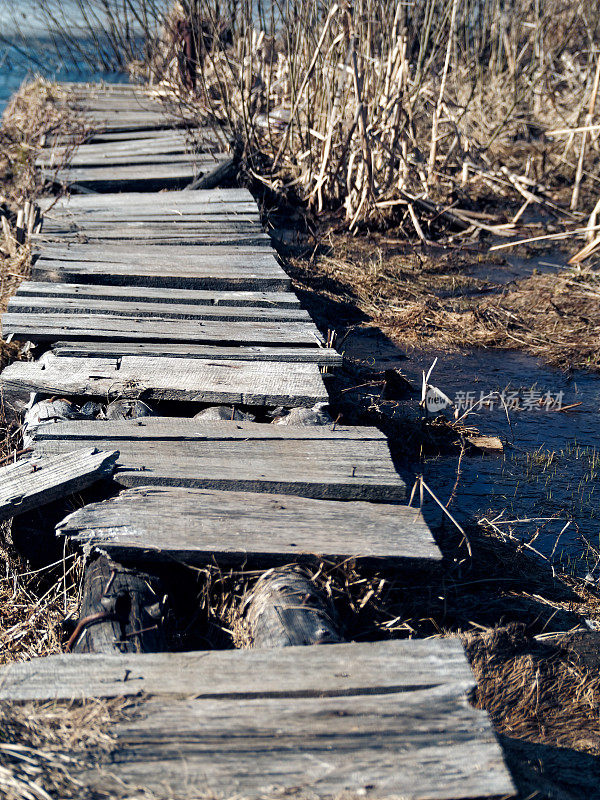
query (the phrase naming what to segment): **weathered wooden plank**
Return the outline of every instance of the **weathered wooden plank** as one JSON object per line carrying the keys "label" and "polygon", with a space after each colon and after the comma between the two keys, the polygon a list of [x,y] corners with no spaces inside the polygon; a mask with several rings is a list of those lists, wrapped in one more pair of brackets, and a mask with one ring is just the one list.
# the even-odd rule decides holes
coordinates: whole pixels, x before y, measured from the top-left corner
{"label": "weathered wooden plank", "polygon": [[5,520],[22,513],[83,489],[102,479],[110,476],[115,468],[118,451],[100,452],[94,448],[77,449],[66,448],[61,455],[49,457],[35,457],[0,468],[0,520]]}
{"label": "weathered wooden plank", "polygon": [[122,342],[111,342],[59,341],[52,344],[52,352],[58,357],[84,357],[113,358],[127,355],[153,357],[190,358],[243,361],[258,361],[310,363],[333,366],[343,364],[343,357],[336,351],[330,348],[277,347],[243,346],[234,347],[172,343]]}
{"label": "weathered wooden plank", "polygon": [[68,247],[62,243],[58,246],[44,244],[44,257],[36,259],[31,269],[31,278],[48,282],[91,283],[106,285],[155,286],[170,288],[194,288],[232,290],[285,290],[290,288],[291,280],[277,262],[270,247],[225,247],[213,245],[190,246],[180,245],[176,249],[150,245],[139,246],[134,243],[123,245],[91,243],[87,245],[75,243]]}
{"label": "weathered wooden plank", "polygon": [[75,158],[80,159],[90,156],[96,158],[105,158],[115,155],[124,156],[130,154],[152,154],[179,153],[197,150],[197,145],[194,137],[189,135],[184,131],[173,131],[149,138],[144,138],[140,136],[134,140],[129,140],[106,143],[88,143],[79,145],[74,152],[72,147],[58,145],[42,149],[36,161],[36,165],[52,166],[61,165],[65,158]]}
{"label": "weathered wooden plank", "polygon": [[[365,442],[341,438],[337,440],[200,440],[119,439],[120,456],[114,478],[122,486],[160,485],[256,492],[291,494],[314,498],[347,500],[356,499],[384,502],[402,502],[406,495],[406,487],[393,465],[386,442],[379,441]],[[36,439],[35,451],[45,454],[63,453],[77,441],[83,446],[94,442],[105,449],[116,441],[108,432],[106,439]],[[58,432],[64,423],[57,423],[53,428]]]}
{"label": "weathered wooden plank", "polygon": [[126,263],[123,255],[123,262],[94,261],[79,261],[39,259],[31,268],[31,278],[47,282],[88,283],[103,285],[177,288],[186,289],[198,288],[203,289],[261,291],[284,291],[290,288],[291,280],[270,255],[271,264],[265,261],[264,266],[249,260],[237,259],[242,263],[229,263],[224,259],[219,263],[211,259],[204,261],[201,257],[190,263],[171,263],[167,250],[162,260],[149,260],[147,264]]}
{"label": "weathered wooden plank", "polygon": [[113,169],[118,170],[116,174],[120,174],[121,168],[145,165],[153,166],[173,164],[176,169],[182,169],[184,165],[195,167],[197,171],[213,169],[232,158],[228,153],[219,153],[195,152],[188,149],[183,149],[179,152],[172,152],[162,153],[155,147],[153,152],[141,152],[141,148],[136,151],[132,149],[130,153],[114,153],[88,151],[81,154],[78,148],[65,164],[61,162],[35,162],[43,171],[48,170],[59,169],[58,175],[65,175],[80,169],[84,172],[105,169]]}
{"label": "weathered wooden plank", "polygon": [[69,232],[65,230],[57,232],[49,231],[31,235],[32,243],[38,248],[45,248],[46,243],[66,243],[72,242],[85,243],[140,242],[153,245],[222,245],[252,247],[257,246],[269,246],[270,238],[259,226],[252,223],[233,225],[204,225],[173,223],[132,223],[124,226],[112,225],[99,229],[76,230]]}
{"label": "weathered wooden plank", "polygon": [[475,682],[459,640],[455,638],[421,640],[415,639],[355,644],[341,644],[326,648],[285,648],[274,651],[258,649],[149,654],[97,655],[58,655],[12,663],[0,668],[0,699],[16,701],[69,699],[127,696],[143,693],[150,695],[194,696],[205,699],[220,697],[224,699],[247,698],[352,696],[368,691],[399,692],[438,687],[445,684],[460,686],[465,692],[474,687]]}
{"label": "weathered wooden plank", "polygon": [[[458,800],[464,798],[513,798],[516,793],[486,713],[470,706],[461,687],[449,683],[436,688],[381,695],[370,693],[352,697],[239,699],[171,700],[161,698],[141,700],[133,719],[118,721],[111,729],[117,744],[104,770],[90,769],[80,777],[105,791],[112,775],[115,786],[141,786],[179,798],[197,798],[197,786],[222,797],[243,796],[252,800],[280,794],[324,798],[343,796],[413,800]],[[303,649],[332,651],[340,645]]]}
{"label": "weathered wooden plank", "polygon": [[7,395],[28,398],[31,392],[106,398],[120,396],[208,403],[227,403],[253,405],[269,405],[291,407],[327,402],[328,396],[317,364],[285,364],[254,361],[244,362],[197,360],[124,356],[110,360],[105,359],[59,358],[48,352],[38,362],[17,362],[10,365],[0,374],[0,386]]}
{"label": "weathered wooden plank", "polygon": [[45,297],[25,296],[17,294],[8,302],[7,311],[13,314],[70,314],[103,315],[129,317],[195,320],[211,320],[257,322],[311,321],[311,317],[306,310],[299,308],[276,308],[264,306],[194,305],[145,301],[141,300],[91,299],[80,296],[74,297]]}
{"label": "weathered wooden plank", "polygon": [[50,208],[55,212],[62,210],[101,210],[124,209],[144,207],[163,208],[179,208],[183,206],[204,206],[212,203],[219,204],[231,204],[255,202],[250,192],[243,188],[217,188],[211,190],[181,191],[172,191],[168,193],[158,193],[151,195],[141,192],[125,192],[100,196],[88,195],[74,195],[57,198],[40,198],[37,202],[43,212]]}
{"label": "weathered wooden plank", "polygon": [[174,560],[196,565],[215,563],[223,567],[246,565],[259,568],[296,563],[314,563],[316,558],[338,561],[351,558],[375,565],[385,563],[390,566],[432,571],[441,565],[441,554],[420,512],[404,506],[348,501],[317,500],[291,496],[202,490],[171,487],[143,487],[125,491],[105,502],[90,504],[66,517],[57,528],[57,533],[79,544],[97,547],[119,560],[136,563]]}
{"label": "weathered wooden plank", "polygon": [[42,256],[39,260],[65,261],[81,263],[138,265],[192,267],[210,266],[226,268],[235,265],[249,270],[256,269],[269,269],[279,275],[285,273],[277,261],[273,249],[268,244],[254,245],[206,245],[201,243],[192,245],[181,244],[175,249],[166,250],[162,245],[148,243],[143,246],[135,242],[50,242],[44,243]]}
{"label": "weathered wooden plank", "polygon": [[86,563],[84,574],[79,620],[71,639],[71,651],[79,653],[132,653],[159,652],[167,649],[166,637],[162,625],[162,611],[161,594],[157,594],[153,580],[138,571],[126,568],[110,559],[105,554],[99,554]]}
{"label": "weathered wooden plank", "polygon": [[225,203],[213,203],[202,205],[192,205],[186,206],[180,203],[176,208],[145,206],[109,210],[105,209],[91,209],[55,211],[46,212],[44,218],[46,226],[57,222],[66,225],[91,222],[95,224],[102,222],[106,223],[155,222],[165,221],[172,222],[188,222],[192,221],[225,223],[240,219],[247,221],[259,222],[260,218],[257,207],[254,203],[233,204]]}
{"label": "weathered wooden plank", "polygon": [[48,220],[44,227],[43,233],[33,235],[36,242],[62,237],[68,242],[74,237],[86,237],[90,240],[115,238],[116,239],[138,238],[145,233],[148,241],[166,235],[197,234],[198,238],[220,234],[230,236],[234,234],[238,236],[263,233],[262,226],[258,220],[244,217],[220,217],[216,215],[200,219],[186,219],[181,216],[175,215],[169,219],[164,217],[160,219],[123,221],[118,216],[113,221],[108,220],[96,222],[92,219],[82,221],[77,218],[70,220]]}
{"label": "weathered wooden plank", "polygon": [[177,304],[211,306],[229,306],[240,307],[251,306],[259,308],[300,308],[300,303],[294,292],[224,291],[190,290],[149,287],[111,286],[88,284],[69,284],[29,281],[23,281],[17,290],[16,297],[39,298],[64,298],[86,300],[106,300],[148,303]]}
{"label": "weathered wooden plank", "polygon": [[171,187],[182,187],[202,174],[210,172],[231,157],[226,156],[211,162],[207,161],[198,163],[172,164],[149,163],[142,166],[123,166],[117,165],[109,167],[67,167],[56,171],[45,168],[40,169],[42,178],[60,183],[81,185],[99,191],[113,191],[123,184],[130,184],[150,190],[158,190]]}
{"label": "weathered wooden plank", "polygon": [[74,441],[84,439],[92,441],[110,439],[114,441],[141,440],[149,439],[174,442],[202,440],[209,441],[231,441],[246,442],[250,440],[285,440],[289,442],[311,440],[336,442],[354,440],[358,443],[387,442],[385,435],[378,428],[363,426],[347,426],[338,424],[314,426],[285,426],[243,421],[208,421],[179,417],[162,417],[154,416],[131,422],[73,420],[56,424],[42,425],[37,430],[36,437],[38,441],[59,439]]}
{"label": "weathered wooden plank", "polygon": [[155,318],[123,317],[94,314],[20,314],[4,313],[2,317],[2,332],[5,337],[11,333],[17,338],[35,342],[54,341],[62,338],[89,339],[101,341],[182,341],[227,344],[293,345],[316,346],[323,342],[318,330],[311,322],[243,322],[229,323],[225,321],[203,320],[174,320]]}

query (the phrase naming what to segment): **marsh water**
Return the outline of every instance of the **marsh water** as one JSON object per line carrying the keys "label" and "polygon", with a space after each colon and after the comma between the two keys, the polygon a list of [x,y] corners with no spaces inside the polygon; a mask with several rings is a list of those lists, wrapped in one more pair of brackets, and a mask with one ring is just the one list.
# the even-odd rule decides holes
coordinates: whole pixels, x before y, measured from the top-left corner
{"label": "marsh water", "polygon": [[[447,353],[430,349],[405,349],[386,338],[376,329],[357,330],[343,342],[347,354],[367,363],[376,371],[396,367],[410,382],[414,391],[390,410],[396,417],[413,416],[421,394],[422,376],[438,358],[429,381],[455,403],[440,412],[450,420],[472,408],[461,422],[478,430],[482,435],[499,437],[504,447],[501,452],[466,451],[459,463],[458,452],[430,457],[411,465],[405,475],[408,485],[419,472],[444,505],[454,495],[449,509],[458,522],[487,519],[505,533],[510,532],[556,564],[578,574],[600,579],[600,498],[600,376],[581,372],[566,374],[520,352],[488,349]],[[436,523],[442,514],[435,502],[425,495],[426,516]]]}

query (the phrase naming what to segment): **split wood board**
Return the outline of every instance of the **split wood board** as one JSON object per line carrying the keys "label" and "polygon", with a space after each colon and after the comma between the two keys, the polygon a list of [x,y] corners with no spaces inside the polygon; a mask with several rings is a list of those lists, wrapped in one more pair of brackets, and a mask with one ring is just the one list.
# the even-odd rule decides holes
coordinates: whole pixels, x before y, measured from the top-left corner
{"label": "split wood board", "polygon": [[129,707],[130,714],[111,723],[115,744],[105,763],[96,763],[78,776],[84,785],[102,786],[103,790],[129,783],[175,798],[196,798],[201,791],[221,796],[267,797],[282,794],[298,797],[331,798],[346,793],[352,796],[414,800],[456,800],[460,798],[511,797],[516,794],[486,713],[469,705],[466,694],[475,684],[458,640],[405,641],[257,650],[170,654],[53,656],[11,665],[1,671],[1,698],[74,698],[144,694]]}
{"label": "split wood board", "polygon": [[165,246],[200,245],[204,246],[219,245],[230,247],[267,247],[271,241],[269,235],[259,230],[223,230],[220,226],[214,230],[201,230],[193,226],[187,226],[180,229],[170,230],[165,226],[148,226],[147,230],[141,225],[134,227],[124,227],[102,231],[76,232],[69,234],[37,233],[31,235],[32,243],[37,247],[46,248],[46,243],[83,244],[92,243],[98,245],[122,242],[128,243],[133,247],[144,248],[147,244]]}
{"label": "split wood board", "polygon": [[197,232],[199,236],[210,233],[215,234],[220,230],[224,233],[263,233],[262,227],[257,216],[235,215],[226,214],[203,217],[193,214],[184,216],[180,214],[172,214],[146,220],[135,219],[123,220],[118,214],[111,220],[96,221],[93,217],[83,220],[76,216],[69,219],[46,219],[42,236],[35,234],[36,239],[50,236],[55,237],[63,236],[66,238],[78,235],[92,238],[113,236],[122,232],[140,233],[148,231],[147,239],[152,239],[154,233],[177,232]]}
{"label": "split wood board", "polygon": [[125,356],[113,359],[75,358],[59,358],[48,352],[38,362],[16,362],[4,369],[0,376],[0,386],[7,394],[27,396],[33,391],[45,394],[100,397],[127,397],[207,403],[227,403],[251,405],[268,405],[289,407],[312,405],[317,402],[327,402],[328,396],[317,364],[305,363],[284,364],[254,361],[223,361],[157,357]]}
{"label": "split wood board", "polygon": [[176,560],[197,565],[216,563],[220,566],[250,566],[263,569],[291,563],[311,563],[320,558],[335,560],[359,559],[364,563],[423,570],[439,568],[442,556],[419,510],[403,506],[350,501],[317,500],[291,496],[201,490],[165,487],[126,490],[108,501],[88,505],[68,516],[57,528],[57,533],[79,544],[100,548],[116,561],[138,562]]}
{"label": "split wood board", "polygon": [[332,366],[343,363],[343,356],[330,348],[297,348],[249,346],[229,347],[222,346],[163,343],[158,344],[139,342],[122,343],[114,342],[78,342],[60,341],[52,344],[52,352],[59,357],[89,357],[112,358],[129,355],[138,356],[210,359],[223,360],[259,361],[313,363]]}
{"label": "split wood board", "polygon": [[[209,438],[198,434],[200,420],[173,420],[183,434],[178,438],[167,432],[163,435],[156,423],[145,424],[149,418],[117,422],[107,421],[62,422],[40,426],[34,432],[34,449],[43,454],[61,453],[73,447],[94,445],[104,448],[117,445],[121,454],[114,477],[122,486],[161,485],[241,491],[290,494],[323,499],[351,500],[355,499],[385,502],[401,502],[406,496],[405,483],[396,472],[385,440],[347,436],[343,431],[327,429],[327,438],[313,438],[293,426],[258,425],[267,429],[280,429],[275,433],[266,429],[264,437],[231,438],[235,428],[246,433],[237,423],[228,423],[230,432],[224,434],[224,438]],[[216,426],[206,425],[206,432],[215,436]]]}
{"label": "split wood board", "polygon": [[231,322],[215,320],[183,320],[91,314],[44,313],[38,314],[4,313],[2,317],[2,335],[6,338],[10,333],[17,339],[35,342],[54,341],[64,338],[84,339],[102,341],[162,341],[222,344],[249,344],[295,346],[318,346],[323,344],[322,337],[312,322]]}
{"label": "split wood board", "polygon": [[64,163],[53,158],[49,160],[36,160],[36,166],[47,172],[58,168],[58,177],[63,176],[76,169],[111,169],[147,165],[187,165],[194,168],[197,173],[210,171],[231,158],[225,153],[197,153],[188,148],[179,147],[179,152],[174,152],[174,147],[165,147],[166,152],[160,152],[158,147],[149,152],[150,148],[141,148],[137,151],[133,150],[129,153],[103,152],[81,154],[78,150]]}
{"label": "split wood board", "polygon": [[195,697],[202,699],[241,699],[295,696],[313,698],[332,696],[351,696],[367,691],[378,691],[382,694],[433,688],[452,683],[467,692],[476,685],[459,638],[439,638],[384,641],[373,643],[347,643],[321,647],[292,647],[277,649],[216,650],[174,653],[55,655],[0,666],[0,701],[84,700],[93,698],[130,696],[142,693],[150,696]]}
{"label": "split wood board", "polygon": [[269,246],[271,238],[259,228],[249,226],[245,229],[241,226],[236,229],[231,226],[215,226],[212,230],[193,225],[174,227],[166,224],[146,225],[142,223],[125,226],[116,226],[102,230],[77,231],[69,233],[42,232],[31,236],[33,246],[45,248],[45,243],[99,243],[128,242],[135,246],[144,247],[148,244],[165,246],[170,245],[226,245],[232,247]]}
{"label": "split wood board", "polygon": [[59,299],[80,299],[83,303],[87,300],[118,301],[173,305],[186,305],[270,308],[300,308],[300,303],[294,292],[238,291],[217,291],[177,289],[150,287],[109,286],[89,284],[75,284],[25,281],[19,285],[15,296],[19,298],[45,298],[50,302]]}
{"label": "split wood board", "polygon": [[46,227],[60,224],[64,226],[107,223],[156,222],[172,222],[179,221],[183,223],[197,222],[224,223],[240,220],[258,223],[260,218],[256,205],[252,202],[234,204],[224,203],[191,204],[187,205],[180,203],[173,208],[153,206],[149,205],[116,210],[96,209],[69,209],[45,212],[44,223]]}
{"label": "split wood board", "polygon": [[109,316],[195,320],[219,320],[236,322],[243,321],[249,322],[310,321],[310,316],[306,310],[299,308],[283,308],[244,306],[198,305],[153,302],[138,300],[123,301],[114,299],[89,299],[80,296],[68,298],[64,297],[40,297],[16,295],[8,302],[7,311],[14,314],[81,314]]}
{"label": "split wood board", "polygon": [[52,197],[39,199],[38,204],[43,212],[50,209],[54,211],[67,210],[99,210],[126,209],[139,207],[166,208],[176,208],[181,206],[197,205],[202,206],[214,203],[218,205],[225,203],[230,204],[254,202],[252,195],[246,188],[216,188],[209,190],[198,190],[190,191],[182,190],[165,193],[159,192],[151,195],[139,192],[126,192],[99,196],[91,195],[73,195],[57,199]]}
{"label": "split wood board", "polygon": [[212,171],[229,159],[226,155],[222,160],[195,164],[147,164],[140,166],[82,167],[66,168],[56,171],[41,168],[41,177],[58,183],[75,184],[99,191],[113,191],[121,185],[134,185],[155,190],[174,186],[181,187]]}
{"label": "split wood board", "polygon": [[118,454],[116,451],[100,452],[95,447],[75,450],[67,448],[61,455],[45,457],[33,457],[0,468],[0,520],[5,520],[19,514],[82,490],[101,479],[109,477],[113,473]]}
{"label": "split wood board", "polygon": [[135,140],[107,143],[85,143],[78,146],[75,150],[71,147],[65,146],[46,147],[42,149],[36,161],[36,165],[53,166],[62,164],[66,158],[73,164],[73,157],[81,160],[91,156],[95,160],[117,155],[120,156],[146,154],[182,153],[196,150],[197,146],[195,137],[187,135],[185,131],[176,131],[172,132],[163,132],[163,136],[155,136],[148,139],[139,137]]}
{"label": "split wood board", "polygon": [[54,260],[46,258],[38,259],[31,268],[32,279],[62,283],[87,283],[103,285],[147,287],[162,287],[174,289],[212,289],[226,291],[284,291],[290,288],[291,280],[276,262],[272,254],[265,253],[265,257],[244,256],[196,258],[188,260],[173,258],[167,249],[163,249],[164,255],[162,259],[152,258],[145,262],[140,252],[128,265],[125,255],[120,262],[103,261],[98,254],[98,261]]}

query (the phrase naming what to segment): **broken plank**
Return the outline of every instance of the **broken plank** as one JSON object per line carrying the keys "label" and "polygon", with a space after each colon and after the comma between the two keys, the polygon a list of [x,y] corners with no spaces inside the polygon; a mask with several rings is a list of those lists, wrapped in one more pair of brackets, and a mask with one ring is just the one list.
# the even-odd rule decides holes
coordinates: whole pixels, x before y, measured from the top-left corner
{"label": "broken plank", "polygon": [[376,568],[384,564],[395,569],[434,571],[440,566],[442,556],[420,512],[405,506],[360,502],[310,499],[288,495],[259,494],[169,487],[143,487],[127,490],[109,500],[88,505],[65,518],[57,527],[57,533],[80,545],[99,548],[117,560],[139,563],[175,560],[199,566],[215,563],[224,568],[235,567],[267,568],[292,563],[313,564],[320,559],[335,561],[357,559]]}
{"label": "broken plank", "polygon": [[59,357],[90,357],[113,358],[126,355],[158,357],[190,358],[243,361],[305,362],[331,366],[343,363],[343,357],[331,348],[298,348],[247,346],[230,347],[220,346],[171,343],[121,342],[109,342],[59,341],[52,344],[52,352]]}
{"label": "broken plank", "polygon": [[212,320],[258,322],[297,321],[310,321],[311,317],[306,310],[299,308],[282,308],[245,306],[213,305],[194,305],[133,300],[125,301],[113,299],[90,299],[80,296],[68,298],[64,297],[39,297],[17,294],[8,302],[7,311],[14,314],[82,314],[113,315],[127,317],[178,319],[191,320]]}
{"label": "broken plank", "polygon": [[66,448],[61,455],[45,457],[34,457],[0,468],[0,520],[5,520],[22,513],[83,489],[104,478],[110,477],[114,470],[118,451],[100,452],[95,448],[78,449]]}
{"label": "broken plank", "polygon": [[2,317],[2,333],[4,337],[12,333],[15,338],[34,342],[53,341],[63,338],[87,339],[102,341],[171,341],[222,344],[301,345],[307,346],[323,344],[322,337],[312,322],[231,322],[212,320],[174,320],[155,318],[124,317],[94,314],[36,314],[4,313]]}
{"label": "broken plank", "polygon": [[184,401],[206,403],[227,403],[251,405],[268,405],[290,407],[312,405],[317,402],[327,402],[328,396],[317,364],[285,364],[254,361],[244,362],[197,360],[125,356],[111,360],[105,359],[59,358],[48,352],[38,362],[16,362],[6,368],[0,375],[0,387],[10,396],[29,397],[31,392],[64,395],[108,398],[126,396],[131,398]]}
{"label": "broken plank", "polygon": [[[335,645],[330,648],[284,648],[275,652],[261,649],[148,654],[98,655],[56,655],[13,663],[0,668],[0,700],[16,701],[82,700],[91,698],[129,696],[137,694],[208,698],[234,699],[244,697],[257,699],[286,696],[310,697],[353,696],[368,690],[382,693],[421,690],[451,683],[466,692],[476,685],[458,637],[422,640],[417,639]],[[123,680],[127,673],[132,680]]]}
{"label": "broken plank", "polygon": [[46,282],[24,281],[18,287],[15,297],[59,299],[104,300],[150,303],[243,307],[248,306],[272,308],[300,308],[300,303],[294,292],[224,291],[191,290],[150,287],[109,286],[89,284],[66,284]]}
{"label": "broken plank", "polygon": [[[114,478],[122,486],[160,485],[256,492],[291,494],[314,498],[348,500],[362,499],[383,502],[402,502],[406,497],[406,486],[397,473],[385,441],[368,442],[346,438],[342,435],[336,439],[264,439],[228,440],[188,439],[184,441],[152,439],[119,439],[120,458]],[[34,449],[44,454],[65,452],[76,440],[81,446],[96,442],[99,447],[105,448],[115,441],[109,428],[102,426],[107,431],[105,439],[35,438]],[[66,423],[57,423],[53,428],[58,436]]]}

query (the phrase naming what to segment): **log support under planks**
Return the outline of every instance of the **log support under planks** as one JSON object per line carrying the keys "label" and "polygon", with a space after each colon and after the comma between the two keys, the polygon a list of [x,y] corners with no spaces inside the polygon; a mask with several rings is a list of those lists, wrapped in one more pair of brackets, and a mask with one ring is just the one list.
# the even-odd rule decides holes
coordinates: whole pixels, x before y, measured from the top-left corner
{"label": "log support under planks", "polygon": [[304,570],[295,566],[270,570],[262,575],[243,600],[242,607],[246,629],[250,637],[253,647],[257,648],[339,643],[344,641],[334,607],[325,595],[317,587]]}
{"label": "log support under planks", "polygon": [[100,554],[86,563],[79,620],[69,642],[68,650],[79,653],[125,653],[158,652],[166,650],[167,646],[162,622],[163,612],[161,597],[151,579],[142,573],[125,567]]}

